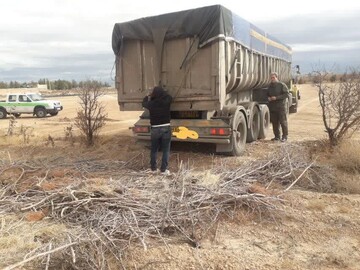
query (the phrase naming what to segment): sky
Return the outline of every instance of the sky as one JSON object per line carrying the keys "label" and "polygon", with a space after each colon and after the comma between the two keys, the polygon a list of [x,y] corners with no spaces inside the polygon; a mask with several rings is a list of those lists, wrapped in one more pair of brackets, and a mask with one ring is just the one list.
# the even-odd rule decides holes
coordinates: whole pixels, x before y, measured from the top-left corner
{"label": "sky", "polygon": [[60,79],[81,81],[89,79],[112,83],[115,75],[114,66],[115,57],[112,50],[111,43],[112,32],[114,24],[144,17],[216,4],[222,5],[293,48],[293,65],[300,65],[302,73],[307,73],[321,66],[341,72],[350,67],[360,68],[360,1],[356,0],[328,1],[328,2],[309,0],[295,1],[283,0],[219,1],[203,0],[159,1],[139,0],[135,1],[113,0],[105,0],[99,1],[85,0],[0,0],[0,81],[37,81],[43,78],[54,80]]}

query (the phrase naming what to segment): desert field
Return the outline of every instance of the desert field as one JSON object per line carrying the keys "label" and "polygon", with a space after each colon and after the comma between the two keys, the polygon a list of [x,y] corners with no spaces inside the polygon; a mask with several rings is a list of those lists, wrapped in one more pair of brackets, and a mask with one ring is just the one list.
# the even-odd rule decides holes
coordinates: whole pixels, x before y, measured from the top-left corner
{"label": "desert field", "polygon": [[[8,136],[9,119],[0,120],[0,181],[1,185],[0,204],[0,268],[5,269],[207,269],[261,270],[284,269],[343,269],[356,270],[360,268],[360,173],[336,170],[336,161],[343,157],[331,152],[323,145],[326,139],[316,89],[311,85],[300,85],[301,98],[297,113],[289,115],[289,141],[285,143],[271,143],[272,133],[270,129],[267,139],[247,144],[245,154],[239,158],[213,154],[213,146],[172,143],[169,169],[174,173],[170,177],[147,175],[149,149],[135,141],[129,128],[137,121],[140,112],[120,112],[117,102],[117,95],[113,92],[106,93],[101,100],[108,114],[106,123],[95,146],[89,149],[79,142],[79,132],[73,125],[79,105],[77,96],[62,96],[50,98],[62,101],[64,108],[57,116],[40,119],[26,114],[16,119],[13,136]],[[183,207],[180,199],[204,196],[197,208],[212,212],[217,206],[221,209],[207,226],[202,223],[203,213],[187,209],[183,222],[192,224],[192,232],[183,231],[188,228],[180,222],[167,227],[171,231],[157,232],[156,237],[141,225],[144,210],[139,210],[138,205],[146,194],[145,206],[149,209],[154,201],[162,202],[171,191],[175,196],[171,204],[179,203],[179,207]],[[133,212],[124,218],[129,221],[126,231],[132,237],[126,237],[113,233],[116,229],[108,222],[105,229],[97,231],[91,224],[109,218],[121,203]],[[245,187],[247,191],[240,194],[230,194],[231,189],[213,187],[228,177],[234,188]],[[66,138],[65,130],[72,125],[73,139]],[[170,215],[170,199],[166,204],[163,216]],[[84,262],[88,251],[89,261],[95,258],[91,268]],[[151,191],[160,195],[155,199],[149,195]],[[101,211],[109,204],[107,215]],[[357,142],[360,134],[355,134],[353,142]],[[202,194],[202,187],[208,188],[208,193]],[[147,220],[156,220],[154,212]],[[89,216],[83,215],[87,210],[94,214]],[[128,197],[132,199],[130,204],[123,198]],[[105,242],[113,246],[107,249]],[[85,230],[83,224],[90,224]],[[102,204],[94,204],[101,199]],[[134,224],[130,222],[136,216]],[[29,133],[24,132],[26,126]]]}

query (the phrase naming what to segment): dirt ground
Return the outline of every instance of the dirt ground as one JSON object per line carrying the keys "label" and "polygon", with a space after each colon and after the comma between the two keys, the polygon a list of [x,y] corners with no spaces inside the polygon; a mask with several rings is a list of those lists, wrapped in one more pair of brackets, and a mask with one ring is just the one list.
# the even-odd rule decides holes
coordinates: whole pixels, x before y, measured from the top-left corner
{"label": "dirt ground", "polygon": [[[128,256],[126,266],[130,269],[234,269],[244,270],[297,269],[344,269],[355,270],[360,269],[360,194],[322,193],[295,187],[283,195],[285,200],[283,206],[269,216],[260,217],[248,212],[240,212],[238,216],[219,222],[215,234],[201,241],[201,248],[195,248],[183,243],[174,243],[167,246],[149,245],[148,249],[134,248]],[[148,155],[148,150],[143,145],[135,143],[129,128],[137,119],[141,112],[119,112],[116,93],[108,93],[102,99],[108,114],[107,123],[102,133],[102,139],[96,154],[119,160],[124,160],[137,153]],[[281,145],[270,142],[272,130],[267,139],[248,144],[243,157],[228,157],[212,154],[212,146],[173,144],[170,162],[170,170],[176,171],[180,163],[185,163],[195,171],[201,171],[226,162],[234,166],[269,155]],[[78,109],[78,98],[73,96],[51,98],[62,101],[64,108],[57,116],[40,119],[24,115],[16,120],[16,128],[27,127],[31,128],[30,141],[36,141],[39,148],[32,151],[39,155],[49,135],[55,139],[55,144],[60,147],[65,155],[91,155],[76,144],[72,150],[68,142],[64,141],[65,129],[71,125]],[[300,85],[301,97],[298,112],[289,116],[289,144],[318,141],[326,138],[320,112],[316,90],[310,85]],[[9,120],[0,120],[0,132],[3,139],[0,141],[1,153],[9,155],[9,158],[23,158],[25,153],[14,144],[22,144],[22,136],[17,139],[6,136],[9,124]],[[360,176],[356,175],[358,185],[360,186]],[[77,131],[74,126],[73,131],[76,136]],[[109,143],[116,141],[115,145]]]}

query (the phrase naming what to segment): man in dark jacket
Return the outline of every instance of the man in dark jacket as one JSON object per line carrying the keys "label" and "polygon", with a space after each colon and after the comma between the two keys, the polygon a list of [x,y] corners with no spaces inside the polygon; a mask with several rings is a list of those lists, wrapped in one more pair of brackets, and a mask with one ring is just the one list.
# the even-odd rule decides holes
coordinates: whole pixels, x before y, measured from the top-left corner
{"label": "man in dark jacket", "polygon": [[162,173],[166,175],[170,175],[170,171],[167,169],[169,160],[171,139],[170,114],[170,105],[172,101],[172,97],[161,87],[154,87],[152,93],[144,98],[142,104],[143,107],[148,109],[150,113],[151,135],[151,152],[150,159],[151,171],[156,172],[157,170],[157,166],[156,162],[157,158],[157,153],[160,147],[162,152],[162,161],[160,169]]}
{"label": "man in dark jacket", "polygon": [[[286,85],[278,80],[278,74],[274,72],[275,73],[271,73],[271,82],[268,88],[268,96],[270,115],[270,119],[272,123],[273,127],[273,131],[275,136],[271,141],[277,141],[281,140],[283,142],[287,141],[288,134],[288,130],[287,115],[286,110],[287,110],[285,102],[289,95],[289,91]],[[280,140],[280,124],[282,129],[282,136]]]}

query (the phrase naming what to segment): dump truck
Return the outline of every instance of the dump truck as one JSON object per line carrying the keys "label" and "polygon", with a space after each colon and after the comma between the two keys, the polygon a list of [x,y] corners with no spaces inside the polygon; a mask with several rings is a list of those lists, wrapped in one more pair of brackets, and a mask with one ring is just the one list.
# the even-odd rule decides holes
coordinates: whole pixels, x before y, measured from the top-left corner
{"label": "dump truck", "polygon": [[[284,82],[292,89],[291,81],[291,48],[221,5],[213,5],[204,7],[137,19],[127,22],[115,23],[112,35],[112,46],[115,56],[115,65],[116,69],[115,84],[118,94],[118,103],[121,111],[142,111],[142,99],[156,86],[163,86],[173,98],[171,113],[172,141],[211,143],[216,145],[216,152],[226,153],[237,156],[243,154],[246,143],[265,138],[269,129],[270,119],[266,90],[270,82],[270,72],[277,72],[280,80]],[[146,109],[132,128],[135,137],[140,140],[150,140],[150,129],[149,114]],[[287,101],[289,111],[296,101],[291,92]]]}

